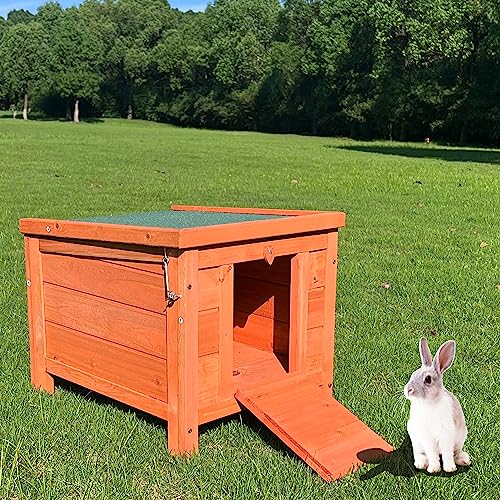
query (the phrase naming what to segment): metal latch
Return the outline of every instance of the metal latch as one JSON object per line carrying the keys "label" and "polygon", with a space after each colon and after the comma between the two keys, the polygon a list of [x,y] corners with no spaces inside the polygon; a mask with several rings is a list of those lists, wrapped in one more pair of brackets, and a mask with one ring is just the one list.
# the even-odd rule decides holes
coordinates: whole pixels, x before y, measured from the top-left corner
{"label": "metal latch", "polygon": [[165,293],[166,297],[167,307],[172,307],[175,302],[182,297],[182,296],[169,289],[168,269],[169,259],[165,249],[164,256],[162,260],[163,264],[165,281]]}

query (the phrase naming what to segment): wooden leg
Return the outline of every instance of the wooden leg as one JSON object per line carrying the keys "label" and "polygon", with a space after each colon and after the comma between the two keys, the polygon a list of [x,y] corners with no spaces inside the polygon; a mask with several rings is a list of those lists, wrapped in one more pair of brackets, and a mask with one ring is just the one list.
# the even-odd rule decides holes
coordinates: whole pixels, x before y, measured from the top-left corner
{"label": "wooden leg", "polygon": [[336,293],[337,260],[338,232],[333,232],[328,235],[328,246],[326,250],[325,276],[324,307],[324,332],[322,374],[322,384],[331,395],[333,383],[334,349],[335,315]]}
{"label": "wooden leg", "polygon": [[198,293],[198,254],[195,250],[183,252],[178,258],[171,258],[168,267],[170,281],[169,285],[171,289],[181,296],[172,307],[167,308],[167,360],[168,382],[168,447],[170,452],[174,454],[186,454],[198,451]]}
{"label": "wooden leg", "polygon": [[54,379],[46,370],[45,356],[46,348],[46,340],[43,293],[42,262],[38,238],[25,237],[25,256],[26,266],[28,310],[30,345],[30,358],[31,380],[33,386],[38,389],[42,389],[50,393],[54,393]]}

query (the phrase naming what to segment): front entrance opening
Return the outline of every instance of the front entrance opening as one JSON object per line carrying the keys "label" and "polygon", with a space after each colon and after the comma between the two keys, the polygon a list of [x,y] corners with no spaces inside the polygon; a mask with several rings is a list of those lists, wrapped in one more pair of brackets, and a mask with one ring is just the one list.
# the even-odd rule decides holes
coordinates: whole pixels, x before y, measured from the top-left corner
{"label": "front entrance opening", "polygon": [[266,383],[283,377],[288,373],[289,357],[291,256],[276,257],[271,266],[265,260],[240,263],[235,265],[234,273],[234,313],[233,317],[234,335],[234,361],[233,380],[236,387]]}

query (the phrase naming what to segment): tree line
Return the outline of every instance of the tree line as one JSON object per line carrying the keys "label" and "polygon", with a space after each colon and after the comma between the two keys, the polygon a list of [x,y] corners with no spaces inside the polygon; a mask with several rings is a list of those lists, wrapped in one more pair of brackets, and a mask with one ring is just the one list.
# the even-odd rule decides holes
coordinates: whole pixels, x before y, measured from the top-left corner
{"label": "tree line", "polygon": [[422,140],[427,137],[463,144],[500,144],[500,2],[496,0],[284,0],[214,0],[203,13],[181,12],[170,7],[166,0],[86,0],[78,7],[64,9],[56,2],[48,1],[34,15],[21,9],[10,12],[6,20],[0,17],[0,108],[22,111],[26,120],[30,112],[79,120],[79,116],[119,116],[167,122],[186,126],[402,140]]}

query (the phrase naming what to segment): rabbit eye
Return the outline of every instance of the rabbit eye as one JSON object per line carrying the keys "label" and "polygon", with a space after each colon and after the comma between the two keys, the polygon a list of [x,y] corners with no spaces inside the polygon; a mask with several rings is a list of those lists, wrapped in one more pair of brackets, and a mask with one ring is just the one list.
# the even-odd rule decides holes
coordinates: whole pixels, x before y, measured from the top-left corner
{"label": "rabbit eye", "polygon": [[427,375],[424,380],[425,385],[426,384],[430,384],[432,380],[432,379],[430,375]]}

